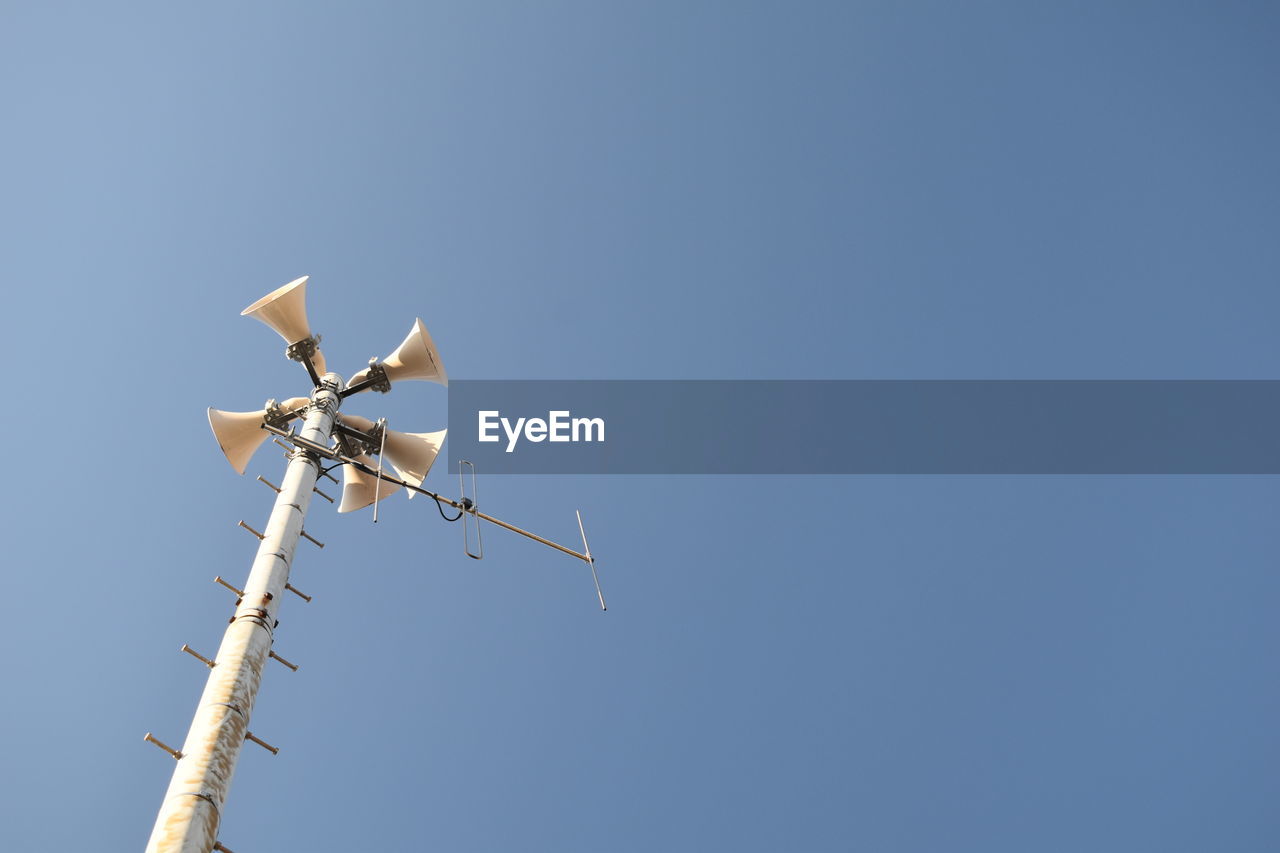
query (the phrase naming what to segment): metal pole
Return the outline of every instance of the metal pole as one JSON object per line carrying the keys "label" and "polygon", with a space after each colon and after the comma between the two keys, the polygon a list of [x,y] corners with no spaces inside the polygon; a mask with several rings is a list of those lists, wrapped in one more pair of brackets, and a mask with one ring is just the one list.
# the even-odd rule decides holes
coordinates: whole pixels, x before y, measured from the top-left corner
{"label": "metal pole", "polygon": [[[148,853],[210,853],[214,848],[221,816],[239,754],[248,733],[248,725],[264,667],[270,653],[278,611],[289,577],[290,567],[319,470],[319,462],[302,449],[293,450],[280,489],[236,611],[221,643],[147,846]],[[314,392],[301,434],[316,444],[327,445],[341,400],[342,379],[328,373]]]}

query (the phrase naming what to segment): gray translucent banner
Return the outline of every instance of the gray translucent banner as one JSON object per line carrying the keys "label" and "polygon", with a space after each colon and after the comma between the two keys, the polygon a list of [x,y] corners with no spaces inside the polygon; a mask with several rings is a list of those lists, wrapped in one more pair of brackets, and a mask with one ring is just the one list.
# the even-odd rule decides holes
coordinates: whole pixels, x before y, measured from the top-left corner
{"label": "gray translucent banner", "polygon": [[452,471],[465,458],[487,473],[552,474],[1280,474],[1280,380],[1163,381],[816,381],[667,381],[663,380],[537,381],[449,381],[449,455]]}

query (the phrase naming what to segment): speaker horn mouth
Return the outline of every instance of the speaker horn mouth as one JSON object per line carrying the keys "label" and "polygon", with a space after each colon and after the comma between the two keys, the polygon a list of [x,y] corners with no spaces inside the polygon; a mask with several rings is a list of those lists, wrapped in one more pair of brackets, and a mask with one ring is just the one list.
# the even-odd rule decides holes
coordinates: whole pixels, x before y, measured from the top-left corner
{"label": "speaker horn mouth", "polygon": [[274,290],[270,293],[256,301],[242,311],[240,316],[246,316],[250,315],[295,289],[305,285],[310,276],[302,276]]}
{"label": "speaker horn mouth", "polygon": [[421,319],[417,318],[408,335],[396,349],[382,361],[373,358],[368,366],[354,375],[348,387],[356,389],[348,393],[357,393],[370,389],[385,393],[397,382],[408,380],[419,380],[433,382],[448,387],[448,378],[435,344]]}
{"label": "speaker horn mouth", "polygon": [[304,342],[312,336],[305,306],[305,287],[309,277],[302,276],[276,289],[244,309],[240,315],[251,317],[265,324],[282,337],[291,348]]}

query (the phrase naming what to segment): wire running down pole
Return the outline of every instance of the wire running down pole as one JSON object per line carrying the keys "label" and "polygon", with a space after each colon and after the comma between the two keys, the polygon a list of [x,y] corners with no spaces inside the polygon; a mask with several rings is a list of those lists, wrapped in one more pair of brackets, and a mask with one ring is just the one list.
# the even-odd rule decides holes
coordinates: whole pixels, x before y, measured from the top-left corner
{"label": "wire running down pole", "polygon": [[[146,850],[150,853],[210,853],[216,848],[219,823],[236,765],[248,732],[248,726],[266,661],[270,655],[278,613],[320,465],[314,454],[300,446],[292,450],[281,486],[237,608],[216,655],[217,666],[211,669]],[[318,445],[327,444],[341,400],[342,379],[327,373],[314,391],[300,436]]]}

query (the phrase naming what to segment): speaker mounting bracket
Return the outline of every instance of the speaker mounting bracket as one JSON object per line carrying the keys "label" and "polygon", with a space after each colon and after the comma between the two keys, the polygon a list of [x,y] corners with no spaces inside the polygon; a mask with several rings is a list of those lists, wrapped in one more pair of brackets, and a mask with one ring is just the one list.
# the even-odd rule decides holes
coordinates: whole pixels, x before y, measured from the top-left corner
{"label": "speaker mounting bracket", "polygon": [[335,435],[349,439],[347,448],[353,452],[346,455],[356,455],[363,452],[370,455],[379,453],[386,430],[386,419],[381,419],[366,431],[359,430],[347,423],[340,422],[335,425]]}
{"label": "speaker mounting bracket", "polygon": [[275,399],[271,399],[266,402],[265,407],[266,411],[263,417],[264,423],[270,424],[277,427],[282,427],[286,426],[297,416],[297,412],[281,407]]}
{"label": "speaker mounting bracket", "polygon": [[319,354],[320,335],[314,334],[289,344],[286,350],[286,357],[303,365],[307,371],[314,387],[319,388],[323,383],[321,375],[323,368],[323,359],[319,370],[315,361]]}
{"label": "speaker mounting bracket", "polygon": [[369,373],[366,381],[369,388],[380,393],[389,393],[391,389],[391,384],[386,372],[385,367],[375,358],[369,360],[368,369]]}
{"label": "speaker mounting bracket", "polygon": [[290,344],[286,349],[286,356],[291,360],[301,362],[305,359],[312,359],[318,350],[321,336],[317,334],[315,334]]}

